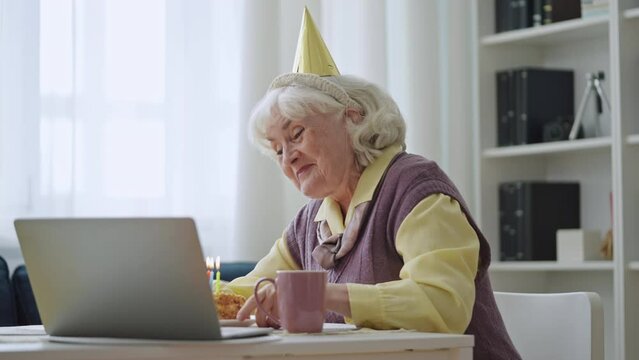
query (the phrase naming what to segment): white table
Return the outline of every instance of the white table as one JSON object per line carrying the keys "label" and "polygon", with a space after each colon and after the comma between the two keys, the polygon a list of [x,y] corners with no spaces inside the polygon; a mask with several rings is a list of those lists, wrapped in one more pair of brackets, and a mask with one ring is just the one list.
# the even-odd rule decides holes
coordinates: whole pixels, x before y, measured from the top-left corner
{"label": "white table", "polygon": [[28,338],[16,336],[14,343],[11,337],[5,336],[0,337],[0,359],[6,360],[39,359],[55,360],[60,359],[89,359],[93,360],[110,359],[255,359],[261,360],[298,358],[311,360],[320,359],[340,360],[379,359],[404,359],[471,360],[474,337],[467,335],[456,335],[395,331],[372,331],[361,330],[356,331],[314,335],[297,335],[275,334],[277,338],[264,339],[257,343],[248,339],[210,342],[191,342],[133,345],[86,345],[51,343],[43,337],[35,342],[23,342]]}

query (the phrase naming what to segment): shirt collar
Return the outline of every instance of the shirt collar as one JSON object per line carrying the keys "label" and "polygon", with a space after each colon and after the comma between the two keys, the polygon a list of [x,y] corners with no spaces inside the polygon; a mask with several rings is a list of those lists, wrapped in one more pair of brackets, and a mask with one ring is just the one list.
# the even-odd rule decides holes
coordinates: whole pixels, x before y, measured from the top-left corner
{"label": "shirt collar", "polygon": [[340,208],[338,203],[329,197],[324,198],[314,220],[316,222],[326,220],[333,234],[343,233],[346,226],[350,221],[355,207],[364,202],[372,200],[373,194],[385,171],[394,157],[404,149],[401,145],[391,145],[382,151],[382,153],[370,164],[364,170],[359,179],[346,215],[345,220],[342,216]]}

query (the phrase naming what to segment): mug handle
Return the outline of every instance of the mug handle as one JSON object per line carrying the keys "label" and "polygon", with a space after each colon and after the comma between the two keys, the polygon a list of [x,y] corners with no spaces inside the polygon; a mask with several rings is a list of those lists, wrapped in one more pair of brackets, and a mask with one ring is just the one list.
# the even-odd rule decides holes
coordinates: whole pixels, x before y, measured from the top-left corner
{"label": "mug handle", "polygon": [[271,278],[269,278],[263,277],[265,278],[260,278],[256,283],[254,287],[254,295],[256,302],[257,307],[267,315],[267,317],[274,321],[278,327],[281,327],[280,319],[273,315],[262,306],[261,301],[258,296],[258,293],[259,287],[262,282],[269,282],[273,284],[277,292],[277,286],[275,280]]}

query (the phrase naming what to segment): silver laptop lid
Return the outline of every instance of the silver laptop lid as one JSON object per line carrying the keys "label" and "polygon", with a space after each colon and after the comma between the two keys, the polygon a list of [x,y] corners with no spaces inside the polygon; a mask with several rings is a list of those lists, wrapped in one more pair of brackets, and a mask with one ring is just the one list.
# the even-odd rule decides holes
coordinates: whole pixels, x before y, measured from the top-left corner
{"label": "silver laptop lid", "polygon": [[76,218],[72,219],[19,219],[14,222],[41,318],[48,334],[58,336],[207,340],[220,338],[220,329],[215,308],[206,277],[206,270],[194,220],[187,218],[109,218],[97,219]]}

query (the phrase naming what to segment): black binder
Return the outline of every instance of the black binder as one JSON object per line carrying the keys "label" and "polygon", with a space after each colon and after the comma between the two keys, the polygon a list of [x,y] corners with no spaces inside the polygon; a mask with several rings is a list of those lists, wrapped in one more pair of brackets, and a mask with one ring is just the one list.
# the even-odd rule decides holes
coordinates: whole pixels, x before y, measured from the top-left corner
{"label": "black binder", "polygon": [[511,0],[495,0],[495,32],[497,33],[507,31],[514,29],[514,24],[513,17],[511,13]]}
{"label": "black binder", "polygon": [[533,26],[533,22],[534,4],[533,0],[495,0],[495,29],[496,33],[512,30],[521,29]]}
{"label": "black binder", "polygon": [[515,108],[515,112],[517,133],[515,137],[514,144],[526,144],[543,142],[543,128],[546,123],[566,119],[574,119],[574,75],[572,70],[560,70],[528,67],[520,69],[516,73],[515,85],[517,98]]}
{"label": "black binder", "polygon": [[506,70],[497,73],[497,111],[498,115],[497,132],[497,146],[508,146],[515,145],[516,126],[515,117],[515,91],[514,70]]}
{"label": "black binder", "polygon": [[496,33],[512,30],[544,25],[577,18],[581,18],[581,0],[495,0],[495,29]]}
{"label": "black binder", "polygon": [[520,181],[499,184],[500,242],[500,257],[501,261],[526,260],[556,260],[556,230],[561,229],[569,229],[580,228],[580,192],[578,183],[568,182],[527,182]]}
{"label": "black binder", "polygon": [[574,75],[572,70],[549,69],[541,68],[525,67],[500,71],[496,73],[497,89],[497,146],[503,146],[527,144],[567,139],[567,134],[564,130],[558,136],[552,130],[571,128],[574,117]]}

